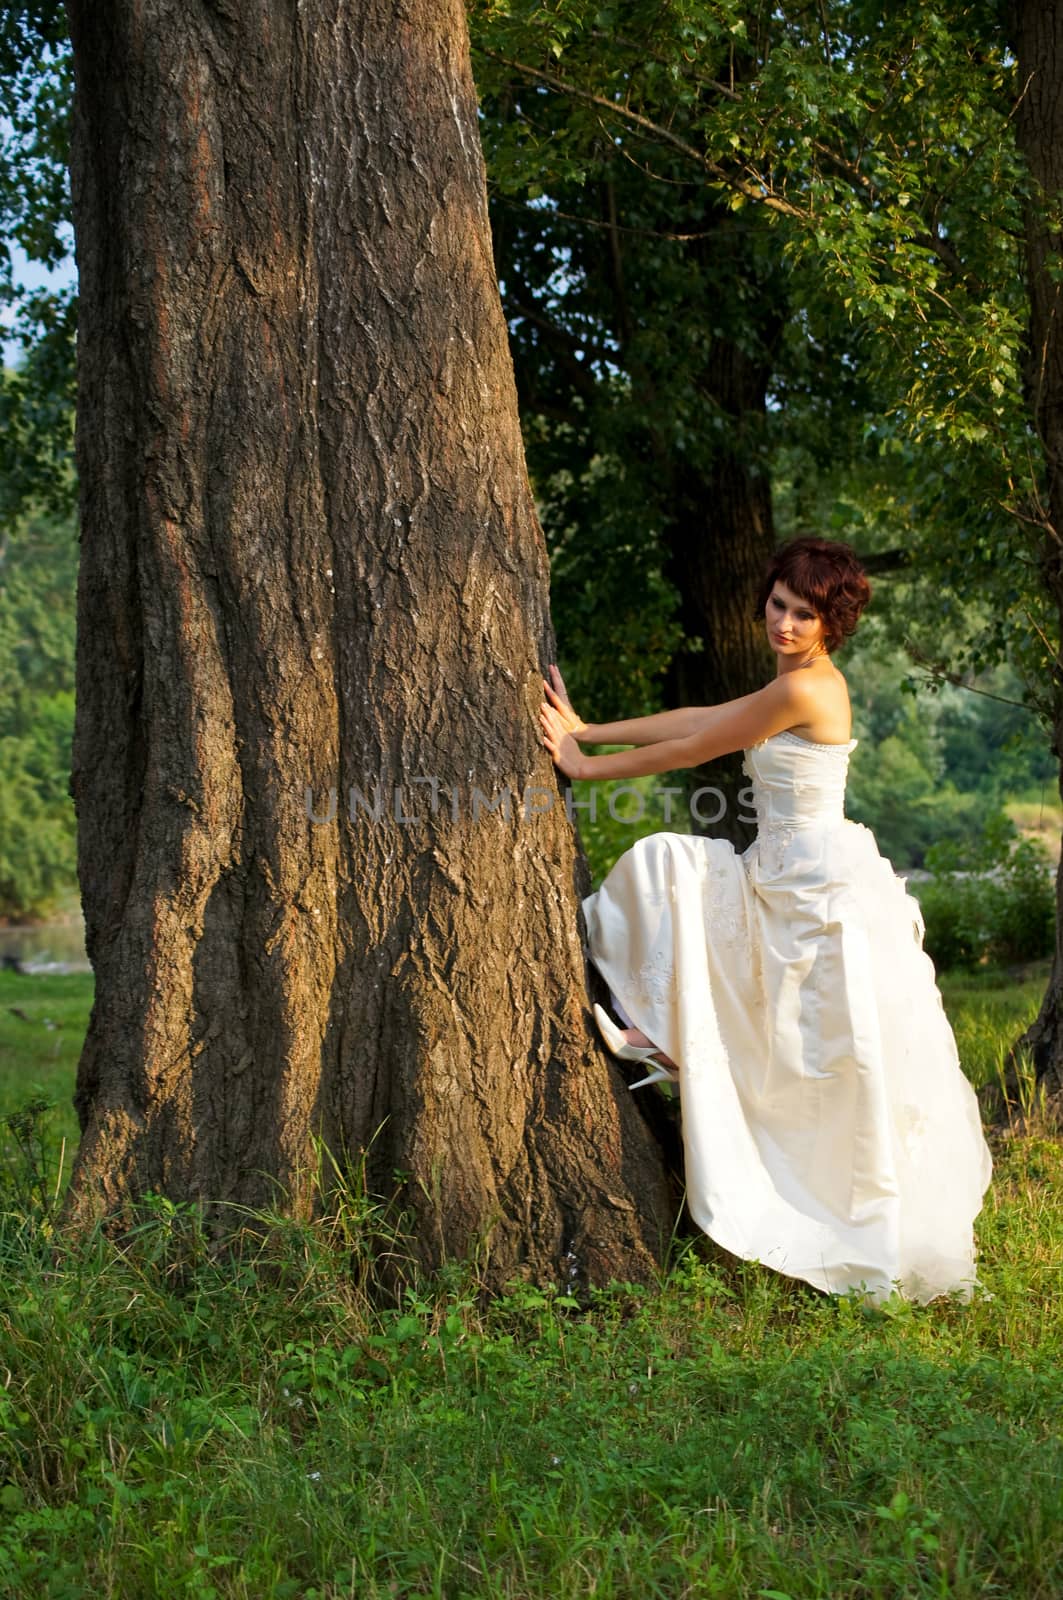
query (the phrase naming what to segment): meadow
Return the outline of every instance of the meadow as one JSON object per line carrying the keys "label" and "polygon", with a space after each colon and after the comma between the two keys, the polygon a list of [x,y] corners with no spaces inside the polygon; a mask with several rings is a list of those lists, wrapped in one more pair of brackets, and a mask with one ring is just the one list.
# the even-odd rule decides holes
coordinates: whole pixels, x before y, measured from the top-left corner
{"label": "meadow", "polygon": [[[580,1302],[562,1290],[514,1284],[504,1297],[484,1298],[474,1266],[456,1261],[429,1280],[409,1266],[399,1304],[373,1297],[371,1257],[383,1237],[404,1258],[402,1219],[387,1216],[352,1180],[329,1223],[297,1224],[278,1218],[231,1260],[213,1260],[193,1210],[153,1198],[121,1246],[98,1234],[75,1245],[61,1238],[56,1214],[78,1130],[68,1101],[91,1000],[91,978],[0,975],[0,1597],[112,1600],[337,1600],[403,1596],[521,1600],[831,1597],[1016,1596],[1048,1600],[1063,1589],[1062,1146],[1040,1123],[1032,1095],[1024,1132],[993,1135],[995,1178],[978,1224],[983,1293],[968,1305],[944,1299],[922,1309],[897,1300],[874,1312],[726,1256],[702,1238],[677,1238],[656,1286],[614,1285]],[[1037,1009],[1045,967],[1018,976],[987,972],[940,982],[966,1071],[978,1085],[994,1080],[1008,1042]]]}

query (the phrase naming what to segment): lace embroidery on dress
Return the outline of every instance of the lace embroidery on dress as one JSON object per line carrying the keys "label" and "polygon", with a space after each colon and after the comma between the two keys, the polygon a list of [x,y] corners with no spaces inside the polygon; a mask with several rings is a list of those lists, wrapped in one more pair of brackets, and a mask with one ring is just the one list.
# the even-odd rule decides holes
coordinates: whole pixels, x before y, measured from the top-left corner
{"label": "lace embroidery on dress", "polygon": [[717,867],[711,869],[705,881],[704,894],[705,922],[714,947],[731,950],[749,947],[750,934],[745,903],[736,889],[732,873],[727,868]]}
{"label": "lace embroidery on dress", "polygon": [[675,990],[675,979],[674,968],[664,951],[658,951],[632,975],[633,985],[642,997],[657,1005],[666,1004],[672,997]]}
{"label": "lace embroidery on dress", "polygon": [[758,826],[757,837],[759,860],[766,869],[773,872],[782,872],[784,865],[785,853],[798,829],[798,823],[779,821],[766,821]]}

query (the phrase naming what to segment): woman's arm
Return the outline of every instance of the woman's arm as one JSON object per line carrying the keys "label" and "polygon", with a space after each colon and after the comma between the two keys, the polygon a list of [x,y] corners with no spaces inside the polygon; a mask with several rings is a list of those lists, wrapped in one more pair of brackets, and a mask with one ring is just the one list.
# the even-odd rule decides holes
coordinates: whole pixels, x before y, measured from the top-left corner
{"label": "woman's arm", "polygon": [[699,766],[719,756],[748,747],[799,722],[807,720],[816,704],[815,690],[795,672],[779,676],[759,691],[712,707],[699,708],[700,726],[691,733],[654,742],[648,750],[637,749],[596,757],[583,755],[573,746],[576,760],[568,763],[579,768],[567,775],[584,780],[635,777]]}
{"label": "woman's arm", "polygon": [[575,735],[582,744],[627,744],[646,746],[694,735],[704,726],[706,715],[713,707],[682,707],[674,710],[606,724],[587,724]]}
{"label": "woman's arm", "polygon": [[553,682],[543,679],[543,688],[550,706],[561,720],[567,733],[583,744],[612,744],[623,743],[644,746],[666,739],[686,737],[696,733],[702,725],[706,708],[686,707],[671,711],[605,724],[586,724],[574,711],[558,668],[552,663],[549,669]]}

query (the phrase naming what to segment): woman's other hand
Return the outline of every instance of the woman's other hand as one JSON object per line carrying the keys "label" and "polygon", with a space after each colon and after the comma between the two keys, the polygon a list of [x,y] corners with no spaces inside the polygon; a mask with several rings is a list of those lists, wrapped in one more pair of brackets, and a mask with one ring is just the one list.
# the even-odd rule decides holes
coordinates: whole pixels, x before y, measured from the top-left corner
{"label": "woman's other hand", "polygon": [[564,681],[556,664],[549,664],[549,679],[542,680],[546,698],[541,706],[539,717],[543,740],[554,762],[566,777],[579,778],[582,756],[576,739],[588,728],[572,707]]}
{"label": "woman's other hand", "polygon": [[[564,730],[576,738],[586,730],[587,724],[577,715],[572,706],[562,677],[559,670],[554,663],[548,669],[552,682],[543,679],[544,691],[551,706],[559,716]],[[547,709],[545,702],[543,708]]]}
{"label": "woman's other hand", "polygon": [[554,762],[564,775],[572,779],[581,777],[583,758],[577,741],[567,729],[562,713],[553,707],[543,704],[539,717],[543,740]]}

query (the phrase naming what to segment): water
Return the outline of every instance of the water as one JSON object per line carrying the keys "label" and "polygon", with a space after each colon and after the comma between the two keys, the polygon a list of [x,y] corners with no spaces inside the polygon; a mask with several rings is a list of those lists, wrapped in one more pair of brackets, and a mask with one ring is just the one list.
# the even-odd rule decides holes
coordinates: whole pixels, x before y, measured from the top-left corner
{"label": "water", "polygon": [[83,921],[80,914],[53,921],[24,926],[0,926],[0,958],[10,956],[21,962],[26,971],[33,974],[88,972],[90,967],[85,950]]}

